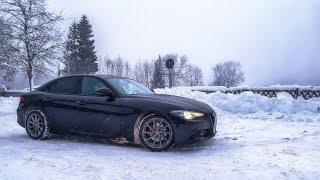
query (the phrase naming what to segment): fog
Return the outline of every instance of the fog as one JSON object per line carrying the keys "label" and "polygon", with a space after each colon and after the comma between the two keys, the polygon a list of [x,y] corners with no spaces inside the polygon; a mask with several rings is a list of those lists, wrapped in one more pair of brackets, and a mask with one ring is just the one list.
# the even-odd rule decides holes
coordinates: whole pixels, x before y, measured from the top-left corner
{"label": "fog", "polygon": [[229,60],[241,61],[246,77],[245,85],[302,84],[320,85],[320,34],[320,1],[316,0],[228,0],[224,1],[204,0],[151,0],[89,0],[49,0],[49,8],[56,11],[61,11],[66,20],[62,27],[66,31],[71,22],[80,18],[82,14],[86,14],[92,23],[96,44],[96,49],[100,57],[108,56],[113,57],[121,56],[132,63],[136,61],[156,58],[158,54],[177,53],[187,55],[191,63],[197,65],[204,70],[206,83],[211,79],[210,67],[217,63]]}

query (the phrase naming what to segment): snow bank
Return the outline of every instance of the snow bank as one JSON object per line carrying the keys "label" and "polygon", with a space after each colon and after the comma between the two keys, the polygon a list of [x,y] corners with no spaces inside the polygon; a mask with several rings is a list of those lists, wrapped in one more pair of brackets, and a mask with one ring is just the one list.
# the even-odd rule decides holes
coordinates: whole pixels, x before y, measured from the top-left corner
{"label": "snow bank", "polygon": [[[181,96],[190,98],[198,100],[206,103],[210,105],[217,113],[221,115],[232,114],[237,114],[240,116],[253,118],[258,116],[263,119],[267,116],[273,115],[275,119],[284,119],[287,121],[301,121],[302,118],[304,122],[305,121],[316,121],[320,122],[320,114],[319,110],[320,106],[320,98],[313,98],[309,100],[305,100],[302,98],[294,99],[290,94],[282,92],[278,94],[277,98],[270,98],[249,92],[244,92],[238,95],[230,94],[231,93],[226,94],[218,91],[218,92],[207,94],[203,92],[196,91],[192,91],[189,89],[178,87],[177,88],[167,89],[169,88],[161,89],[155,89],[156,93],[163,94],[167,94]],[[266,119],[271,119],[270,118],[265,118]]]}
{"label": "snow bank", "polygon": [[10,113],[15,112],[19,103],[19,99],[15,97],[0,97],[0,113]]}

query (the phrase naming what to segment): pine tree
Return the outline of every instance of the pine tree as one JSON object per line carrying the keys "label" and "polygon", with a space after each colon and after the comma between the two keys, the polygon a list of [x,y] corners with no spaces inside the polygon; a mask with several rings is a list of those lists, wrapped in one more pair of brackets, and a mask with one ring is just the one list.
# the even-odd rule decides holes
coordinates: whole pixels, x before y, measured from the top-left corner
{"label": "pine tree", "polygon": [[73,22],[69,29],[68,39],[66,43],[64,54],[64,60],[65,58],[64,64],[65,62],[65,68],[63,71],[64,74],[75,74],[79,73],[80,62],[78,58],[79,54],[78,52],[79,48],[79,41],[78,24],[75,22]]}
{"label": "pine tree", "polygon": [[164,68],[164,64],[162,59],[160,55],[159,54],[159,58],[155,61],[155,68],[153,76],[152,86],[153,90],[155,88],[163,88],[165,87],[165,83],[164,74],[165,76]]}
{"label": "pine tree", "polygon": [[78,24],[79,40],[79,46],[78,57],[81,64],[78,68],[78,73],[90,74],[98,71],[98,66],[96,53],[94,43],[95,42],[92,38],[94,37],[92,30],[92,27],[88,19],[84,14]]}

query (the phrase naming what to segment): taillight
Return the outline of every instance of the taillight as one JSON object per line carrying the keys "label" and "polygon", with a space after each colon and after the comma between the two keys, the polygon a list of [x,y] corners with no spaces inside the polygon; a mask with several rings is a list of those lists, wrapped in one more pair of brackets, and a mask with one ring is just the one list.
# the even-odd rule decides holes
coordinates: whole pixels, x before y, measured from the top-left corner
{"label": "taillight", "polygon": [[24,102],[25,101],[25,97],[23,96],[19,96],[19,98],[20,102]]}

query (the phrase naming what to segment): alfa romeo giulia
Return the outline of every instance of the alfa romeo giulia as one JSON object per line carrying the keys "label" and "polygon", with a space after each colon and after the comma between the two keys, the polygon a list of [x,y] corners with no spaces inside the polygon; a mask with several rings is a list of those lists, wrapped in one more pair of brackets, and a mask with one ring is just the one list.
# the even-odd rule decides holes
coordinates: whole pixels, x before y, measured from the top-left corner
{"label": "alfa romeo giulia", "polygon": [[27,133],[31,138],[36,140],[49,138],[51,134],[67,134],[71,133],[97,136],[112,139],[122,138],[129,142],[140,144],[152,151],[160,151],[169,149],[174,145],[182,145],[191,141],[214,137],[216,133],[216,115],[213,109],[207,104],[194,100],[182,97],[158,94],[139,83],[133,80],[114,76],[96,75],[73,75],[59,78],[46,83],[30,93],[26,93],[20,96],[20,103],[17,110],[17,118],[18,124],[25,128]]}

